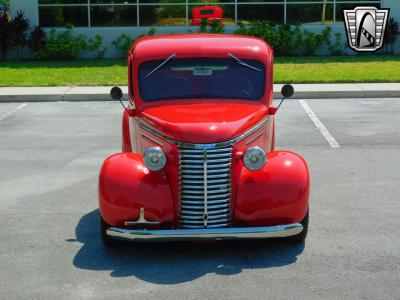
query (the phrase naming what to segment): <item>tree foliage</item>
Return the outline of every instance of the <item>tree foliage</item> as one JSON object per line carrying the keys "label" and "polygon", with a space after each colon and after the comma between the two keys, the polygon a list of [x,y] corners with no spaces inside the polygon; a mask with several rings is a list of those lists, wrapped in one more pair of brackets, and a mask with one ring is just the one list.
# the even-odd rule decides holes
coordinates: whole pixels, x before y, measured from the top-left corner
{"label": "tree foliage", "polygon": [[[69,25],[62,31],[57,31],[56,29],[52,29],[48,35],[43,46],[36,50],[36,54],[37,58],[50,60],[55,59],[60,60],[70,60],[79,58],[82,53],[87,52],[94,52],[96,58],[100,58],[104,56],[106,49],[102,46],[103,42],[103,38],[97,34],[93,39],[88,39],[84,34],[75,34],[73,26]],[[39,28],[37,34],[39,38],[41,34]],[[41,43],[39,39],[34,45]]]}
{"label": "tree foliage", "polygon": [[388,21],[385,33],[384,42],[387,48],[387,52],[394,53],[394,45],[397,39],[397,38],[400,34],[400,29],[399,24],[392,16]]}
{"label": "tree foliage", "polygon": [[32,51],[36,56],[36,54],[37,52],[42,49],[46,46],[46,34],[44,30],[39,26],[35,26],[32,30],[30,34],[29,43],[28,41],[28,46]]}
{"label": "tree foliage", "polygon": [[7,59],[7,55],[9,50],[13,47],[14,43],[14,39],[12,30],[12,24],[10,14],[6,11],[0,13],[0,59],[5,60]]}
{"label": "tree foliage", "polygon": [[10,7],[10,0],[0,0],[0,5],[4,5],[7,9],[8,8]]}
{"label": "tree foliage", "polygon": [[265,21],[257,21],[248,25],[239,24],[239,29],[234,33],[241,35],[254,36],[264,40],[269,43],[274,50],[275,54],[279,56],[302,55],[314,55],[318,49],[325,45],[333,52],[336,48],[338,41],[333,44],[331,41],[331,28],[327,27],[320,33],[316,33],[302,28],[302,25],[276,24]]}
{"label": "tree foliage", "polygon": [[18,11],[15,16],[11,21],[11,29],[13,34],[14,44],[18,51],[19,55],[19,59],[23,60],[23,51],[28,42],[28,32],[30,28],[30,23],[28,19],[24,16],[24,12],[22,11]]}
{"label": "tree foliage", "polygon": [[112,44],[114,48],[124,55],[128,55],[127,54],[131,48],[133,43],[138,39],[142,37],[149,36],[154,36],[156,32],[156,28],[150,28],[148,32],[145,34],[140,35],[136,38],[134,38],[126,34],[122,34],[113,41]]}

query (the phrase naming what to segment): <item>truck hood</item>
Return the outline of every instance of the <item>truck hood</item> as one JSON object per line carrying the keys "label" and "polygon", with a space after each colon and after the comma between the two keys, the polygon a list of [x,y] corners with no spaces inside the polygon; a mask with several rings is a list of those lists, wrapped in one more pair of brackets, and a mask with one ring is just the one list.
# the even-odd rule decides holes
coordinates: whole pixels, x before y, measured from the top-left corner
{"label": "truck hood", "polygon": [[190,104],[170,105],[148,108],[141,113],[141,119],[158,131],[178,141],[192,143],[214,143],[229,140],[238,136],[255,125],[267,115],[267,107],[259,103],[206,103]]}

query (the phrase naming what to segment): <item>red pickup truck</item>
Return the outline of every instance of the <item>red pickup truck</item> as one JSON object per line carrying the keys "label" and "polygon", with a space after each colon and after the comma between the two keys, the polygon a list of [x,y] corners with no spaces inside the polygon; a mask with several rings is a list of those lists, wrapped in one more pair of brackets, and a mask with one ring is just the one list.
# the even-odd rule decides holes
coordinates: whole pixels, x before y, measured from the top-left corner
{"label": "red pickup truck", "polygon": [[[148,37],[137,40],[129,53],[128,60],[129,88],[129,105],[125,108],[122,125],[122,151],[107,158],[101,169],[99,181],[99,202],[101,218],[101,234],[105,245],[113,245],[121,240],[142,241],[198,240],[281,238],[295,242],[303,242],[307,234],[310,183],[308,169],[304,159],[291,151],[275,150],[275,115],[278,109],[272,106],[273,90],[273,51],[267,43],[257,38],[228,35],[193,34]],[[111,92],[112,99],[122,99],[122,90],[116,86]],[[282,88],[283,97],[290,97],[294,90],[289,84]]]}

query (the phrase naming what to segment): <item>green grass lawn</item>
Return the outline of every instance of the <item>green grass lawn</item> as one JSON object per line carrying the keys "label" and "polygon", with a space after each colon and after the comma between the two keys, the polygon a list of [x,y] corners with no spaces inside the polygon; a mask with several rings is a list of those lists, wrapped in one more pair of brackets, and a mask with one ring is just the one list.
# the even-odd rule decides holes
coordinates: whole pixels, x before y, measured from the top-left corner
{"label": "green grass lawn", "polygon": [[[303,57],[276,57],[274,74],[276,83],[339,83],[362,82],[400,82],[400,55],[357,55],[353,56],[325,56]],[[80,86],[111,85],[127,85],[127,69],[125,60],[81,60],[79,61],[48,61],[0,62],[0,86],[65,86],[76,85]]]}

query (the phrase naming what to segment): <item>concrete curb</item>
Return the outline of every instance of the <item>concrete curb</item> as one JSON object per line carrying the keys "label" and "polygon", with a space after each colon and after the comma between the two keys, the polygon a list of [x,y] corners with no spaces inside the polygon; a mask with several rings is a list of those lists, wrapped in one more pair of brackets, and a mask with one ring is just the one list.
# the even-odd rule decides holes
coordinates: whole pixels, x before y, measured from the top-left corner
{"label": "concrete curb", "polygon": [[[101,86],[97,87],[0,87],[0,102],[44,102],[73,101],[107,101],[111,100],[109,95],[110,87],[106,86]],[[369,84],[294,84],[295,92],[293,98],[298,99],[318,99],[341,98],[389,98],[396,97],[400,98],[400,83],[371,83]],[[283,85],[274,85],[274,98],[278,99],[281,98],[280,90]],[[126,101],[127,87],[123,87],[124,95]]]}
{"label": "concrete curb", "polygon": [[[341,98],[385,98],[400,97],[400,83],[370,83],[366,84],[302,84],[294,85],[295,89],[295,93],[294,97],[298,99],[318,99]],[[278,88],[278,84],[274,89],[274,97],[280,97],[275,92],[275,88]]]}

